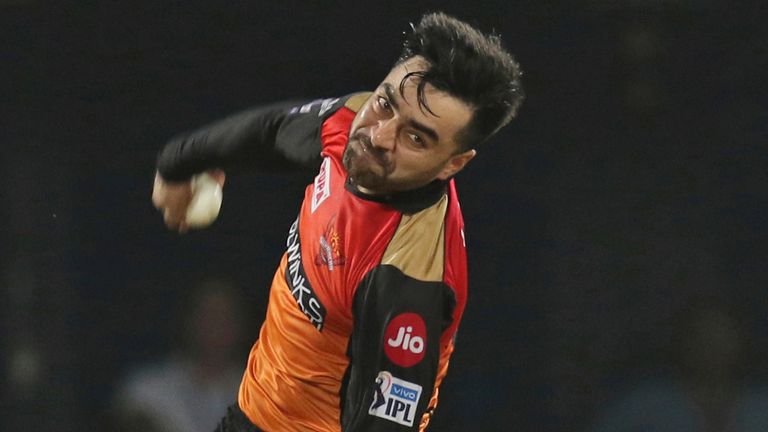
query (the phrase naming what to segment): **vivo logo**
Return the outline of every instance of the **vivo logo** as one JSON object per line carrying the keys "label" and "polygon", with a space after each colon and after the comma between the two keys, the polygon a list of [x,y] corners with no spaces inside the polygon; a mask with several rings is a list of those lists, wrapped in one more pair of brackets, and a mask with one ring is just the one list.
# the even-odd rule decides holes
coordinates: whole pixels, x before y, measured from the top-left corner
{"label": "vivo logo", "polygon": [[404,399],[412,401],[416,401],[418,397],[419,393],[415,390],[395,384],[394,383],[390,392],[392,395],[397,396]]}

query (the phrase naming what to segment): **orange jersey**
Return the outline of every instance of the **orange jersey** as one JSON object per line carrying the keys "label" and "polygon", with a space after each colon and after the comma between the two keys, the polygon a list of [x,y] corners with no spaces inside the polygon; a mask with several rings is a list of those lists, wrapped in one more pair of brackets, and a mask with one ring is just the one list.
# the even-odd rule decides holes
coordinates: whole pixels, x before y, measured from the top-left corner
{"label": "orange jersey", "polygon": [[[425,430],[437,402],[438,388],[446,373],[456,331],[466,302],[467,275],[462,216],[453,182],[435,182],[417,190],[382,197],[364,195],[351,184],[341,161],[353,117],[368,95],[360,94],[345,98],[318,101],[294,108],[283,107],[263,113],[241,115],[212,128],[228,132],[206,132],[187,138],[188,147],[213,145],[208,141],[234,139],[272,140],[261,148],[273,148],[291,160],[311,160],[305,153],[314,148],[322,158],[318,174],[306,190],[299,216],[288,232],[285,252],[273,280],[266,317],[257,340],[250,353],[238,400],[242,412],[263,431],[370,431]],[[275,130],[271,135],[253,127],[254,123]]]}

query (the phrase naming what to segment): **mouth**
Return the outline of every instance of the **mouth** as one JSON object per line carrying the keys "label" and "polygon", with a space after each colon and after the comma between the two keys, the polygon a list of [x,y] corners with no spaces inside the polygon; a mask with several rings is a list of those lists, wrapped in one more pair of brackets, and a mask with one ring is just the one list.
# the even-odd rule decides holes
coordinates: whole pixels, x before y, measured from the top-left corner
{"label": "mouth", "polygon": [[360,152],[358,152],[358,156],[372,161],[376,164],[380,166],[386,171],[389,165],[381,152],[374,147],[371,142],[369,137],[359,131],[353,135],[354,142],[359,146]]}
{"label": "mouth", "polygon": [[353,139],[358,145],[362,151],[362,152],[367,153],[371,152],[373,147],[368,136],[361,132],[356,132],[352,137]]}
{"label": "mouth", "polygon": [[358,139],[357,141],[360,145],[361,148],[364,153],[368,153],[372,151],[372,145],[369,138],[367,136],[363,136],[361,135]]}

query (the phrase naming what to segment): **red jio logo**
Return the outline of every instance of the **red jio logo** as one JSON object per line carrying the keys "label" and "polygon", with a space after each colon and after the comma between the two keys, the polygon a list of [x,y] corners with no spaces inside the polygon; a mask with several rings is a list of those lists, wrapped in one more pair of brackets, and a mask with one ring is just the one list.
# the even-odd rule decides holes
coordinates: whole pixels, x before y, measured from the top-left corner
{"label": "red jio logo", "polygon": [[404,313],[397,316],[390,321],[386,329],[384,339],[384,350],[387,356],[394,364],[404,367],[409,367],[418,363],[424,358],[426,347],[427,336],[425,323],[421,316],[415,313]]}

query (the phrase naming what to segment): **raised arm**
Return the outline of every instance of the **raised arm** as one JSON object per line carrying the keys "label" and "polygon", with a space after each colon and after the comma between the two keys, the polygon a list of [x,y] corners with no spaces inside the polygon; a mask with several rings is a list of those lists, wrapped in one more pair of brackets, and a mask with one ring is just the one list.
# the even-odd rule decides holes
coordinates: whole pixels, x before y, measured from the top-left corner
{"label": "raised arm", "polygon": [[194,131],[178,135],[170,140],[161,151],[157,160],[157,171],[167,181],[186,181],[194,174],[213,168],[227,169],[238,168],[269,170],[288,168],[295,165],[309,165],[319,163],[320,142],[317,138],[320,122],[316,112],[300,112],[301,103],[282,103],[253,109],[236,114]]}
{"label": "raised arm", "polygon": [[321,161],[319,133],[328,104],[323,100],[306,103],[282,103],[243,111],[194,131],[178,135],[170,140],[158,154],[152,199],[153,203],[163,214],[166,225],[171,229],[183,232],[187,229],[184,216],[192,196],[190,178],[194,175],[207,170],[223,185],[225,170],[236,168],[273,171],[317,165]]}

